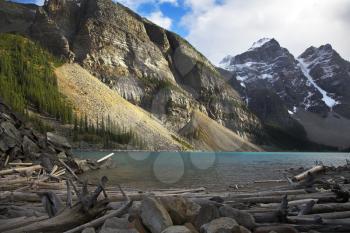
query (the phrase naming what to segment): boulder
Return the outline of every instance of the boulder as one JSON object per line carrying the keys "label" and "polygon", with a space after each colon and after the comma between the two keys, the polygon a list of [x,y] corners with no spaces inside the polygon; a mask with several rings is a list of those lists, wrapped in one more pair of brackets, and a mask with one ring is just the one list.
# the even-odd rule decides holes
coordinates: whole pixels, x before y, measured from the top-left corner
{"label": "boulder", "polygon": [[127,218],[120,218],[114,217],[106,220],[101,228],[100,233],[138,233],[138,232],[134,227],[133,229],[132,224],[130,224]]}
{"label": "boulder", "polygon": [[214,205],[210,204],[203,204],[194,222],[195,225],[197,229],[201,229],[199,228],[204,224],[208,223],[215,219],[219,218],[220,216],[218,208]]}
{"label": "boulder", "polygon": [[243,226],[240,226],[240,232],[243,233],[250,233],[252,232]]}
{"label": "boulder", "polygon": [[47,141],[55,147],[59,149],[71,149],[71,146],[65,137],[60,136],[50,132],[47,132]]}
{"label": "boulder", "polygon": [[153,233],[157,233],[161,232],[170,226],[174,225],[173,224],[172,220],[168,213],[162,204],[154,198],[148,197],[142,201],[140,210],[141,212],[141,218],[144,225]]}
{"label": "boulder", "polygon": [[95,233],[95,229],[91,227],[85,229],[81,232],[84,233]]}
{"label": "boulder", "polygon": [[254,217],[251,214],[241,210],[235,209],[229,206],[224,206],[219,208],[220,216],[223,217],[229,217],[235,219],[239,225],[241,225],[249,229],[253,229],[256,225]]}
{"label": "boulder", "polygon": [[184,226],[188,228],[191,232],[192,233],[198,233],[197,229],[195,227],[192,223],[185,223]]}
{"label": "boulder", "polygon": [[214,220],[209,223],[205,224],[200,228],[200,232],[203,233],[240,233],[240,227],[236,221],[234,219],[226,217],[222,217]]}
{"label": "boulder", "polygon": [[162,231],[162,233],[191,233],[191,232],[187,227],[183,226],[171,226]]}
{"label": "boulder", "polygon": [[265,226],[261,227],[257,227],[254,231],[254,233],[268,233],[272,232],[279,233],[299,233],[294,227],[290,226]]}
{"label": "boulder", "polygon": [[101,230],[104,229],[110,228],[115,229],[128,229],[130,224],[129,223],[128,219],[124,218],[121,218],[114,217],[107,219],[104,223],[101,229]]}
{"label": "boulder", "polygon": [[5,152],[14,147],[20,144],[21,136],[20,132],[19,132],[13,124],[7,121],[0,123],[0,150],[4,152]]}
{"label": "boulder", "polygon": [[130,219],[131,218],[132,218],[131,223],[132,228],[134,228],[140,233],[149,233],[149,232],[145,227],[142,222],[141,218],[138,216],[133,217],[129,217],[129,221]]}
{"label": "boulder", "polygon": [[161,197],[160,200],[161,202],[168,212],[174,224],[178,225],[182,225],[187,222],[193,222],[195,218],[198,214],[199,214],[201,206],[183,197]]}
{"label": "boulder", "polygon": [[30,139],[26,136],[23,137],[22,147],[23,153],[25,153],[27,155],[38,153],[40,150],[38,146]]}

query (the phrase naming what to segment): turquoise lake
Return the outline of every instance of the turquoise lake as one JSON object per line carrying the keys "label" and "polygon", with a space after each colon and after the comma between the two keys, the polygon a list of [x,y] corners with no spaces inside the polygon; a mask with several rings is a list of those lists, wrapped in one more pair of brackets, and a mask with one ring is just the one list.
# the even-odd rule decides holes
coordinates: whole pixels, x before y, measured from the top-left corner
{"label": "turquoise lake", "polygon": [[[166,188],[185,188],[206,187],[210,189],[224,189],[228,187],[260,180],[284,179],[285,170],[291,168],[310,167],[314,165],[315,161],[321,161],[326,165],[332,165],[336,166],[346,164],[346,159],[350,159],[350,153],[272,153],[268,152],[258,153],[242,153],[234,152],[226,153],[194,152],[192,153],[184,152],[114,152],[113,161],[115,167],[108,169],[101,169],[96,171],[90,172],[87,176],[90,181],[96,182],[99,177],[105,175],[110,179],[109,184],[120,184],[125,187],[145,189]],[[98,159],[114,151],[75,151],[74,154],[80,158],[89,159]]]}

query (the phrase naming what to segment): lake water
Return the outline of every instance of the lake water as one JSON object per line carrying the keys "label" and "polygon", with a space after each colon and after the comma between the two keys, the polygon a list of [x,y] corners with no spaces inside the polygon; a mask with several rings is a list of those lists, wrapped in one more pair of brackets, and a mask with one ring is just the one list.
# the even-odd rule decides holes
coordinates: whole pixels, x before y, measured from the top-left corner
{"label": "lake water", "polygon": [[[191,153],[173,152],[114,152],[113,160],[114,162],[114,168],[108,169],[102,169],[92,172],[87,175],[90,181],[96,182],[99,177],[106,175],[109,179],[111,184],[120,184],[125,187],[145,189],[168,188],[185,188],[206,187],[210,189],[221,189],[238,184],[244,184],[259,180],[284,179],[285,170],[290,168],[309,167],[313,166],[316,161],[321,161],[326,165],[344,165],[350,157],[350,153],[271,153],[267,152],[259,153],[209,153],[195,152]],[[75,151],[74,153],[79,157],[87,159],[97,159],[113,152],[105,151]]]}

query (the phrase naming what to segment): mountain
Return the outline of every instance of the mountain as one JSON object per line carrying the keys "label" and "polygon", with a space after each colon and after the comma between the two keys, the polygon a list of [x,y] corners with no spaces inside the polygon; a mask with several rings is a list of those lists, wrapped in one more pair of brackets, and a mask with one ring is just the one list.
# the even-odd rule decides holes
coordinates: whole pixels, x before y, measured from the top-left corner
{"label": "mountain", "polygon": [[[267,126],[277,128],[283,132],[297,138],[301,138],[305,141],[310,140],[315,143],[342,148],[350,147],[349,137],[343,133],[338,133],[349,129],[349,84],[350,80],[349,71],[349,62],[341,58],[339,54],[329,45],[325,45],[318,48],[311,47],[296,59],[286,48],[281,47],[275,39],[264,38],[254,43],[248,51],[238,55],[225,57],[220,63],[219,69],[233,87],[237,89],[248,105],[249,109],[255,113]],[[338,135],[330,140],[329,135]]]}
{"label": "mountain", "polygon": [[[266,136],[259,119],[248,109],[240,96],[209,61],[183,38],[154,24],[146,19],[141,17],[122,5],[108,0],[48,0],[43,7],[0,1],[0,25],[10,25],[0,28],[1,33],[15,33],[23,35],[38,43],[66,63],[74,64],[56,68],[60,90],[71,102],[76,112],[80,114],[87,114],[90,119],[95,119],[96,113],[116,117],[112,120],[122,121],[128,127],[138,130],[140,135],[147,139],[151,149],[178,149],[180,145],[187,147],[191,138],[181,134],[182,130],[192,120],[193,112],[201,112],[208,121],[215,123],[212,127],[223,127],[236,136],[229,139],[243,141],[249,144],[263,141]],[[226,150],[240,149],[231,147],[234,141],[219,149]],[[198,142],[193,149],[211,149]],[[102,101],[103,108],[98,105],[81,105],[94,103],[94,101]],[[98,87],[95,93],[88,93],[93,90],[91,83]],[[108,102],[103,101],[111,96],[115,99]],[[255,150],[255,147],[244,147],[244,150]],[[60,86],[60,82],[68,84]],[[143,130],[149,131],[143,135]],[[79,100],[74,99],[79,96]]]}

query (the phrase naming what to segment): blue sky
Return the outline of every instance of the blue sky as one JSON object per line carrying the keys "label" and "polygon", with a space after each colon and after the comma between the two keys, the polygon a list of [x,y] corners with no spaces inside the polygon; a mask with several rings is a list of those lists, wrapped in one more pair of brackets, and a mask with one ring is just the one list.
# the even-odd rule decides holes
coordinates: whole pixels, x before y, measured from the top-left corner
{"label": "blue sky", "polygon": [[[311,46],[318,46],[329,43],[346,59],[350,61],[350,46],[348,40],[350,36],[350,0],[344,0],[116,0],[161,26],[177,33],[184,37],[216,65],[227,55],[237,55],[247,50],[256,41],[264,37],[273,38],[280,42],[281,46],[288,48],[293,55],[297,57],[307,48]],[[42,4],[44,0],[15,0],[20,2]]]}

